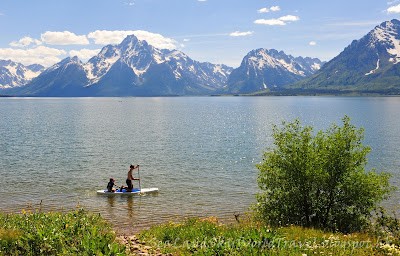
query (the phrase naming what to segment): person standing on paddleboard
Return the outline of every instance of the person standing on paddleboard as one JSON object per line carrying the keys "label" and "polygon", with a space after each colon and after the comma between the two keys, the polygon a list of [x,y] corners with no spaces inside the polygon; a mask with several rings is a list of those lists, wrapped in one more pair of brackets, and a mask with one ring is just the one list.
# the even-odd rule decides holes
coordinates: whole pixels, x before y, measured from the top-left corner
{"label": "person standing on paddleboard", "polygon": [[139,167],[139,163],[136,167],[132,164],[130,166],[130,171],[129,169],[128,176],[126,182],[126,183],[128,187],[126,190],[128,191],[126,192],[132,192],[133,188],[133,180],[141,180],[138,178],[134,178],[133,175],[133,170]]}

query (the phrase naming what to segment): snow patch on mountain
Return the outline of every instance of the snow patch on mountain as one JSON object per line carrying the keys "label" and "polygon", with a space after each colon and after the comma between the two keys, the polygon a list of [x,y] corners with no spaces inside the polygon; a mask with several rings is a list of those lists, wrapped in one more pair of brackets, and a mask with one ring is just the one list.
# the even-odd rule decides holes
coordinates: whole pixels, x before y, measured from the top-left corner
{"label": "snow patch on mountain", "polygon": [[379,64],[380,60],[378,55],[377,65],[376,63],[376,68],[372,70],[365,74],[365,76],[371,75],[372,74],[378,70],[379,68]]}
{"label": "snow patch on mountain", "polygon": [[148,65],[143,68],[139,69],[136,68],[135,65],[130,65],[130,67],[134,72],[137,76],[141,76],[146,73],[149,67],[150,67],[150,62]]}
{"label": "snow patch on mountain", "polygon": [[223,69],[223,66],[219,65],[215,65],[213,69],[214,74],[217,74],[222,76],[226,78],[228,78],[228,77],[230,73],[230,71],[225,71],[227,70]]}
{"label": "snow patch on mountain", "polygon": [[10,60],[0,60],[0,89],[5,89],[17,87],[21,87],[34,78],[40,75],[40,73],[44,70],[44,66],[38,65],[24,66],[23,64],[14,62]]}
{"label": "snow patch on mountain", "polygon": [[86,73],[89,82],[88,86],[92,84],[97,83],[110,69],[120,58],[120,53],[117,49],[112,46],[105,46],[102,50],[98,55],[90,59],[87,63],[83,64],[83,68]]}
{"label": "snow patch on mountain", "polygon": [[387,52],[392,56],[389,60],[396,64],[396,63],[400,62],[400,46],[399,33],[398,33],[400,26],[397,22],[391,21],[387,21],[376,27],[371,33],[371,41],[369,47],[371,48],[375,48],[377,44],[383,44],[386,48]]}
{"label": "snow patch on mountain", "polygon": [[319,70],[320,68],[321,70],[321,64],[317,63],[315,63],[310,66],[311,68],[314,72]]}
{"label": "snow patch on mountain", "polygon": [[41,71],[33,72],[35,71],[30,70],[26,70],[26,72],[24,74],[25,79],[28,81],[29,81],[36,77],[40,75]]}

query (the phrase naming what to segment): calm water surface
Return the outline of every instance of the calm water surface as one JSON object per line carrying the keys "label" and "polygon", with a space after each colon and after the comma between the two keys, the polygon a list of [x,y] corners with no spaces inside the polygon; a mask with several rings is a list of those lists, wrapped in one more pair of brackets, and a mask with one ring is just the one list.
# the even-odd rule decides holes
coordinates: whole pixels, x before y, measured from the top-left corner
{"label": "calm water surface", "polygon": [[[393,174],[392,184],[400,187],[400,98],[394,97],[181,97],[177,98],[0,98],[0,195],[0,210],[8,212],[18,212],[27,207],[27,202],[37,205],[42,199],[45,209],[64,210],[75,209],[77,204],[93,212],[99,212],[123,232],[136,232],[153,224],[188,216],[205,217],[213,215],[222,218],[232,217],[233,213],[244,212],[254,201],[254,195],[258,192],[256,181],[258,171],[254,165],[262,161],[262,151],[271,145],[271,124],[279,124],[282,120],[291,121],[298,117],[306,125],[312,124],[317,129],[326,129],[333,122],[339,124],[346,113],[355,125],[366,129],[366,143],[372,147],[368,168],[376,167],[378,172],[384,170]],[[159,187],[159,194],[139,197],[109,197],[96,195],[96,190],[105,188],[109,178],[114,176],[117,184],[124,184],[130,163],[140,164],[141,187]],[[386,205],[391,206],[399,203],[398,192]]]}

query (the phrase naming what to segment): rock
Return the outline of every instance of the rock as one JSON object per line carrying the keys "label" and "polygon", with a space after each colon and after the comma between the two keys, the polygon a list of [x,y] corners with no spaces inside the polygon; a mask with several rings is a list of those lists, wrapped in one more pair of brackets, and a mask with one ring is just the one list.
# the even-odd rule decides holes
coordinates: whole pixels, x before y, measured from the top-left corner
{"label": "rock", "polygon": [[132,250],[139,250],[142,248],[140,246],[135,244],[136,245],[131,245],[130,248]]}
{"label": "rock", "polygon": [[127,247],[126,253],[141,256],[151,256],[149,255],[155,256],[153,255],[160,256],[170,256],[174,255],[170,253],[166,254],[162,254],[160,248],[154,249],[150,246],[146,245],[146,243],[141,241],[134,235],[130,236],[118,236],[116,239],[119,243]]}

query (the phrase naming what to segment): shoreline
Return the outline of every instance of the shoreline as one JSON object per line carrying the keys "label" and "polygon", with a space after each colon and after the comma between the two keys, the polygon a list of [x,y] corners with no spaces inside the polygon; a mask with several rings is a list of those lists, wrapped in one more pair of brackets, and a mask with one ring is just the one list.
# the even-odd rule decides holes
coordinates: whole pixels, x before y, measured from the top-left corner
{"label": "shoreline", "polygon": [[162,256],[202,254],[213,255],[219,254],[252,255],[262,254],[273,255],[302,255],[317,254],[368,255],[372,252],[380,255],[384,255],[400,253],[399,242],[396,237],[376,233],[372,230],[347,234],[325,231],[318,229],[301,227],[292,225],[286,226],[272,227],[263,222],[256,219],[249,213],[245,213],[225,224],[214,216],[206,218],[188,218],[179,220],[175,222],[171,220],[165,223],[152,226],[148,229],[135,234],[120,233],[112,227],[110,223],[103,219],[101,214],[92,214],[81,209],[64,213],[58,212],[43,213],[40,208],[36,209],[29,207],[20,214],[12,214],[6,215],[0,212],[0,255],[3,251],[7,255],[19,254],[24,256],[26,251],[36,251],[41,255],[53,255],[57,254],[79,255],[83,253],[113,255],[140,255],[144,256],[153,255]]}

